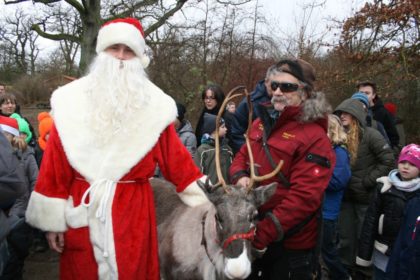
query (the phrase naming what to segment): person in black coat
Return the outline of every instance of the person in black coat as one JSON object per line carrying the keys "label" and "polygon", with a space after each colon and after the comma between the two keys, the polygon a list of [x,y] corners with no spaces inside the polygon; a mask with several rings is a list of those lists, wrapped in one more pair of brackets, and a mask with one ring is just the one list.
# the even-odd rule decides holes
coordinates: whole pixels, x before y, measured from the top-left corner
{"label": "person in black coat", "polygon": [[409,280],[416,280],[420,279],[420,223],[420,193],[416,193],[418,194],[408,202],[405,213],[405,217],[401,225],[400,231],[396,240],[394,246],[387,268],[386,277],[390,280],[398,280],[402,279]]}
{"label": "person in black coat", "polygon": [[[209,85],[202,91],[201,96],[203,103],[204,107],[201,113],[198,121],[196,127],[195,133],[197,141],[197,148],[201,144],[201,140],[203,135],[203,131],[204,115],[206,113],[214,115],[217,115],[220,109],[225,98],[225,94],[220,86],[213,84],[214,85]],[[234,118],[233,114],[225,110],[222,117],[225,121],[226,126],[228,130],[226,137],[231,143],[231,131],[232,123],[234,122]]]}
{"label": "person in black coat", "polygon": [[365,81],[358,84],[357,87],[358,91],[365,93],[368,97],[370,105],[370,109],[372,110],[373,114],[373,118],[383,124],[384,127],[390,141],[392,148],[398,147],[399,141],[399,136],[392,115],[388,112],[384,106],[382,101],[377,94],[377,87],[375,82],[369,81]]}

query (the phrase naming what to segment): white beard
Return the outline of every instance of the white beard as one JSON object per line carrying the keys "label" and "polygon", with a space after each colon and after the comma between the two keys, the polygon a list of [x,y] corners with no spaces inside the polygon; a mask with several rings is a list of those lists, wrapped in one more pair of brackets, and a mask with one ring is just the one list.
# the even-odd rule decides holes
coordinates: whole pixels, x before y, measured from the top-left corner
{"label": "white beard", "polygon": [[123,61],[117,59],[107,53],[101,52],[95,59],[91,66],[87,77],[90,82],[90,86],[87,91],[87,98],[91,109],[87,115],[86,124],[94,133],[92,134],[94,139],[85,139],[89,141],[94,141],[97,145],[102,146],[112,139],[115,134],[120,133],[125,134],[138,126],[136,120],[136,114],[149,103],[150,96],[144,89],[144,84],[148,79],[140,60],[136,57],[132,59]]}

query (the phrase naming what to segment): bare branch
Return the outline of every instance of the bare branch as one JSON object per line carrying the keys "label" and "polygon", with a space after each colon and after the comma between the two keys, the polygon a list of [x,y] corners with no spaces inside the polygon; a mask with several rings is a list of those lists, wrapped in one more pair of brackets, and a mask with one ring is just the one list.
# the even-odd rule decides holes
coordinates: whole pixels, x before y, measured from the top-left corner
{"label": "bare branch", "polygon": [[[57,3],[55,2],[59,2],[62,0],[32,0],[32,2],[37,3],[48,4]],[[9,4],[15,4],[24,2],[28,2],[30,0],[11,0],[13,1],[4,0],[4,2],[6,5]]]}
{"label": "bare branch", "polygon": [[159,20],[152,25],[146,30],[145,31],[145,36],[146,36],[151,33],[158,29],[161,26],[173,15],[184,6],[184,4],[189,0],[178,0],[176,6],[160,17]]}
{"label": "bare branch", "polygon": [[81,5],[77,0],[65,0],[65,2],[66,2],[70,5],[74,7],[80,14],[84,14],[85,12],[85,7],[86,7],[85,5]]}
{"label": "bare branch", "polygon": [[254,0],[244,0],[240,1],[237,3],[232,3],[234,2],[227,0],[229,1],[217,0],[216,2],[224,5],[228,5],[237,6],[242,5],[246,3],[248,3],[252,1]]}
{"label": "bare branch", "polygon": [[35,31],[42,37],[56,41],[64,40],[68,40],[74,42],[79,42],[80,40],[78,37],[68,34],[63,33],[55,34],[48,33],[43,31],[38,24],[33,24],[35,25],[32,25],[31,29]]}

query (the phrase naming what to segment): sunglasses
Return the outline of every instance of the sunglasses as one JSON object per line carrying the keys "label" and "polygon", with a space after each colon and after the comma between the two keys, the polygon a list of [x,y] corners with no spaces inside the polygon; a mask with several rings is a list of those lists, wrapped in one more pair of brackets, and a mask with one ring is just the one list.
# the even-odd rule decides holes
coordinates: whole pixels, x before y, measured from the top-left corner
{"label": "sunglasses", "polygon": [[271,84],[271,88],[274,92],[275,91],[279,88],[280,88],[281,92],[285,93],[289,93],[297,91],[301,86],[298,84],[294,83],[282,82],[272,81]]}

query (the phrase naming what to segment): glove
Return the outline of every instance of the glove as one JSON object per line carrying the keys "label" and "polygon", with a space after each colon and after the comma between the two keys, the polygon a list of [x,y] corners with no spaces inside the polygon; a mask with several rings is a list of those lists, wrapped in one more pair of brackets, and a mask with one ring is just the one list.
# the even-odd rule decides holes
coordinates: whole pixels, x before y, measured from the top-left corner
{"label": "glove", "polygon": [[256,232],[255,237],[252,243],[254,247],[258,250],[262,250],[264,249],[271,243],[278,240],[278,236],[280,236],[280,234],[277,229],[274,223],[270,217],[266,217],[261,221],[257,224],[257,228]]}

